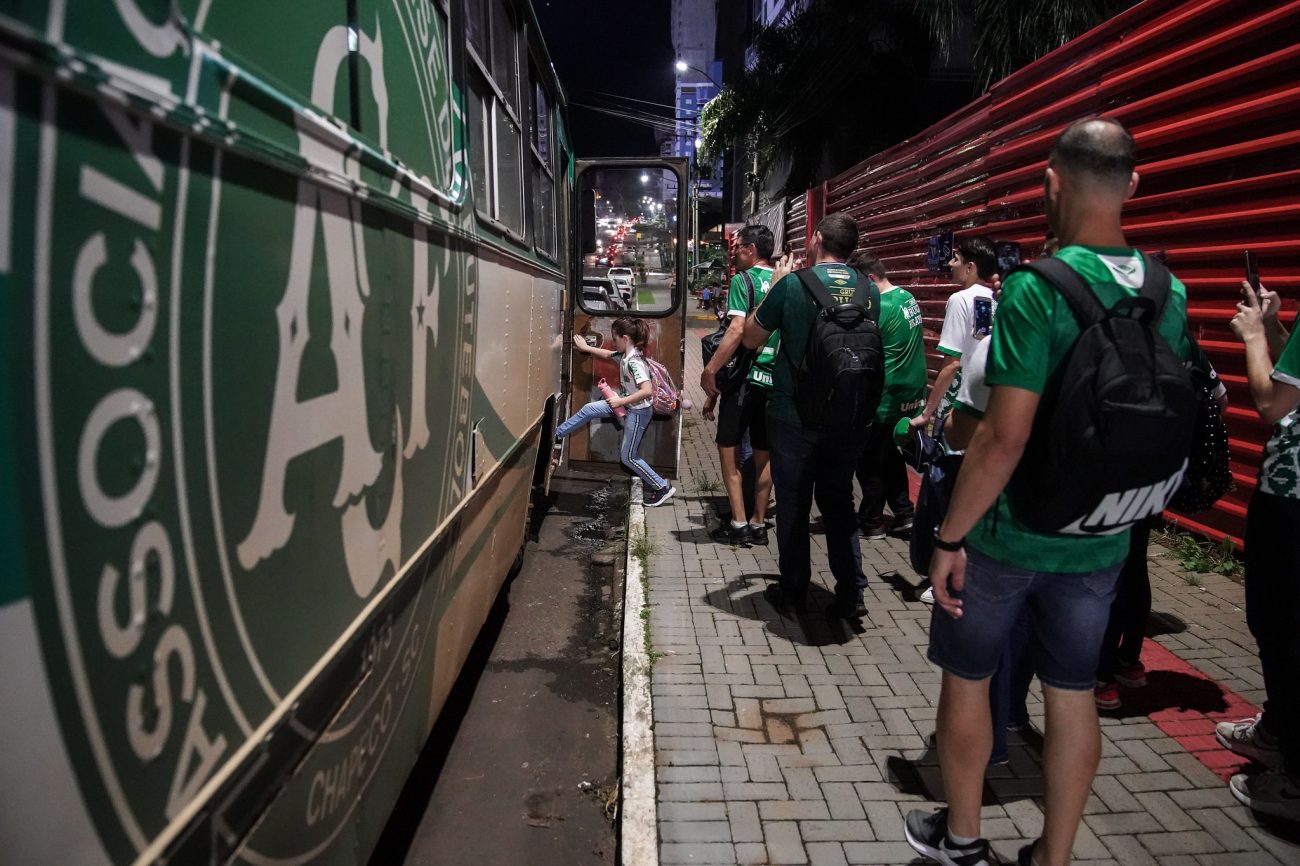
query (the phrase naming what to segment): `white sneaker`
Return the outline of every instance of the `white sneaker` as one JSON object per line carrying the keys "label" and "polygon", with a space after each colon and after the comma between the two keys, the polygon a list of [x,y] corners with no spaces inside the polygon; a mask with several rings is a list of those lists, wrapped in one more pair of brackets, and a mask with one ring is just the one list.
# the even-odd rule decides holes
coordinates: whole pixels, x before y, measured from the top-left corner
{"label": "white sneaker", "polygon": [[1276,739],[1263,729],[1260,723],[1262,714],[1254,717],[1231,722],[1222,722],[1217,725],[1215,733],[1216,739],[1222,746],[1235,753],[1259,762],[1269,767],[1279,767],[1282,762],[1282,756]]}
{"label": "white sneaker", "polygon": [[1300,822],[1300,782],[1281,770],[1270,770],[1256,775],[1236,774],[1230,781],[1230,790],[1236,799],[1254,811]]}
{"label": "white sneaker", "polygon": [[930,605],[935,604],[934,592],[932,587],[928,587],[919,595],[919,600],[923,603]]}

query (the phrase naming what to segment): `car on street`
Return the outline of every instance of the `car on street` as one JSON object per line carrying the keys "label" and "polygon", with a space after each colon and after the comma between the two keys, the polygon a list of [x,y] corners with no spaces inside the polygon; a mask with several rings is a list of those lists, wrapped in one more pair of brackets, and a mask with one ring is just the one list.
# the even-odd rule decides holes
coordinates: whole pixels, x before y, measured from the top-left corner
{"label": "car on street", "polygon": [[625,293],[629,301],[633,285],[633,270],[629,267],[610,267],[606,275],[610,279],[617,285],[621,293]]}
{"label": "car on street", "polygon": [[608,278],[584,277],[582,284],[582,303],[589,311],[620,311],[625,309],[629,306],[630,294],[625,297],[614,282]]}

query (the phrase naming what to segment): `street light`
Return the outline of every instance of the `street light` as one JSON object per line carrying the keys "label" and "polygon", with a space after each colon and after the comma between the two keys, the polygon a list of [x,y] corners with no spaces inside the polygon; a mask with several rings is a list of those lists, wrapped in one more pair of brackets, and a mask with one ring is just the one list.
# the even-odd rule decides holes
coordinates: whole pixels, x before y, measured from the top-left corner
{"label": "street light", "polygon": [[640,176],[640,181],[643,185],[648,182],[649,178],[648,174],[642,173]]}
{"label": "street light", "polygon": [[709,80],[716,88],[721,89],[721,85],[715,80],[704,70],[687,63],[680,59],[675,62],[675,68],[677,72],[682,73],[693,70],[699,73]]}

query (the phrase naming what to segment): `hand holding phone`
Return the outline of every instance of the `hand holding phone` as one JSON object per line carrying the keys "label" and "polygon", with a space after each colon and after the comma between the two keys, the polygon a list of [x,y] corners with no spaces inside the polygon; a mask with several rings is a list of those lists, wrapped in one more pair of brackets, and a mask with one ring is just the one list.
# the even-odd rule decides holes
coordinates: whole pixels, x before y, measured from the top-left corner
{"label": "hand holding phone", "polygon": [[1246,281],[1257,296],[1260,291],[1260,282],[1257,257],[1252,251],[1247,250],[1245,253],[1245,277]]}

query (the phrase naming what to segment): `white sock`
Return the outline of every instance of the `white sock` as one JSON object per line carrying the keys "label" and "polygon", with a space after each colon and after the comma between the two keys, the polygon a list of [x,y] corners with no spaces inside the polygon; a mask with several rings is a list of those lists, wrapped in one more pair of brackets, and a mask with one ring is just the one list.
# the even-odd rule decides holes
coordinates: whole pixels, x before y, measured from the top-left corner
{"label": "white sock", "polygon": [[752,521],[748,524],[753,528],[761,528],[765,525],[763,521],[753,522]]}
{"label": "white sock", "polygon": [[731,524],[732,529],[738,529],[746,527],[748,525],[746,521],[742,521],[738,522],[732,519]]}
{"label": "white sock", "polygon": [[978,837],[966,837],[958,836],[948,829],[947,834],[947,841],[953,847],[963,848],[972,846],[979,841]]}

